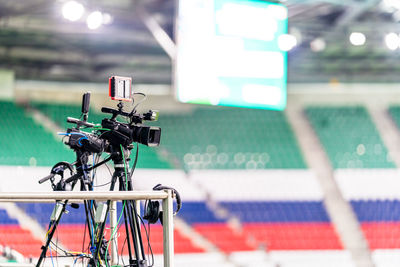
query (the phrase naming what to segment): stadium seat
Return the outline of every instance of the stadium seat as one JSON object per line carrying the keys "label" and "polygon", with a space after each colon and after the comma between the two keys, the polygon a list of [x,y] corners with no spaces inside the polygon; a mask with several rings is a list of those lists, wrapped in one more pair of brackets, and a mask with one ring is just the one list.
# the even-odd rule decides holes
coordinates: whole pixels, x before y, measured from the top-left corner
{"label": "stadium seat", "polygon": [[343,248],[331,224],[325,223],[245,223],[243,227],[245,233],[253,237],[268,250],[335,250]]}
{"label": "stadium seat", "polygon": [[162,144],[170,154],[171,160],[178,160],[182,168],[189,169],[256,169],[287,168],[300,169],[305,168],[305,164],[292,131],[282,112],[261,110],[221,108],[199,108],[190,113],[172,114],[160,114],[158,125],[162,127],[163,131]]}
{"label": "stadium seat", "polygon": [[256,249],[256,244],[250,244],[248,238],[245,234],[235,231],[226,224],[224,223],[201,223],[203,224],[196,223],[193,228],[209,240],[221,250],[224,252],[229,253],[236,251],[251,251]]}
{"label": "stadium seat", "polygon": [[46,130],[25,113],[24,109],[12,102],[0,101],[0,125],[2,125],[2,133],[0,137],[0,165],[7,165],[50,166],[61,160],[73,161],[73,153],[62,142],[55,139],[52,133]]}
{"label": "stadium seat", "polygon": [[369,115],[364,107],[359,106],[357,107],[310,107],[306,108],[306,113],[334,168],[394,168],[393,163],[388,156],[388,152],[380,137],[378,132]]}
{"label": "stadium seat", "polygon": [[4,209],[0,209],[0,216],[1,220],[0,225],[0,245],[6,246],[11,248],[17,251],[26,257],[39,257],[41,250],[42,242],[34,237],[31,232],[25,229],[22,229],[17,220],[10,218],[8,214]]}

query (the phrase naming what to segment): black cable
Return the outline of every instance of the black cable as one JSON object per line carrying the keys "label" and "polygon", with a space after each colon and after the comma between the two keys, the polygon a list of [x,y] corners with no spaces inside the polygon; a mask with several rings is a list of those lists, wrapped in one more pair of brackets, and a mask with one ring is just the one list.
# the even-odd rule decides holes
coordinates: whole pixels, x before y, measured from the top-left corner
{"label": "black cable", "polygon": [[105,186],[111,184],[111,181],[104,184],[100,185],[93,186],[95,185],[92,186],[95,187],[100,187]]}
{"label": "black cable", "polygon": [[[100,185],[96,185],[96,186],[93,185],[93,187],[99,187],[105,186],[111,184],[111,180],[110,182]],[[104,164],[107,168],[111,176],[113,175],[111,171],[109,166],[106,164]]]}
{"label": "black cable", "polygon": [[131,170],[129,178],[130,177],[132,180],[132,176],[136,167],[138,159],[138,154],[139,146],[137,142],[136,143],[136,151],[135,160]]}
{"label": "black cable", "polygon": [[[136,111],[136,108],[143,102],[147,99],[147,98],[146,94],[139,92],[132,94],[135,95],[142,95],[144,98],[139,101],[133,108],[131,113],[133,113],[133,115]],[[133,105],[133,102],[132,103]]]}
{"label": "black cable", "polygon": [[107,162],[113,158],[111,156],[102,161],[86,169],[86,171],[90,171]]}
{"label": "black cable", "polygon": [[[88,226],[85,222],[84,233],[84,234],[82,246],[82,251],[84,251],[85,244],[86,234],[86,229]],[[88,216],[87,212],[86,215],[87,216]]]}
{"label": "black cable", "polygon": [[[57,267],[59,266],[58,259],[58,248],[57,250],[58,246],[56,245],[56,256],[55,254],[56,259]],[[58,243],[58,228],[56,228],[56,243],[57,245]]]}
{"label": "black cable", "polygon": [[[101,152],[99,153],[97,153],[94,159],[93,166],[97,164],[100,158],[101,154]],[[97,174],[97,169],[96,167],[93,171],[92,176],[93,179],[91,181],[92,187],[93,185],[95,177],[97,182],[96,172]]]}
{"label": "black cable", "polygon": [[57,244],[52,241],[50,241],[52,245],[53,244],[58,250],[61,250],[65,255],[66,256],[70,254],[71,253],[69,253],[65,250],[58,246],[58,242]]}
{"label": "black cable", "polygon": [[151,247],[150,240],[150,224],[148,224],[148,229],[149,229],[147,232],[146,225],[143,220],[141,216],[139,214],[138,217],[143,225],[145,230],[147,240],[148,244],[148,259],[149,257],[149,249],[152,257],[152,264],[148,267],[152,267],[154,264],[154,255]]}
{"label": "black cable", "polygon": [[109,166],[106,164],[105,165],[107,168],[111,176],[113,175],[111,171]]}
{"label": "black cable", "polygon": [[[127,241],[127,237],[126,236],[123,244],[123,245],[121,249],[121,257],[123,265],[124,267],[125,265],[124,261],[123,252],[124,248]],[[127,232],[126,235],[128,234]]]}
{"label": "black cable", "polygon": [[[147,239],[148,243],[148,247],[150,248],[150,252],[152,257],[152,262],[151,266],[155,265],[154,264],[154,255],[151,245],[150,240],[151,230],[151,226],[149,222],[148,224],[148,235]],[[147,236],[147,233],[146,234]]]}
{"label": "black cable", "polygon": [[[104,184],[100,185],[95,185],[97,186],[93,185],[91,186],[94,187],[100,187],[105,186],[111,184],[111,180],[110,182],[108,182]],[[113,175],[111,171],[109,166],[106,164],[104,164],[107,168],[109,172],[110,175],[112,176]]]}

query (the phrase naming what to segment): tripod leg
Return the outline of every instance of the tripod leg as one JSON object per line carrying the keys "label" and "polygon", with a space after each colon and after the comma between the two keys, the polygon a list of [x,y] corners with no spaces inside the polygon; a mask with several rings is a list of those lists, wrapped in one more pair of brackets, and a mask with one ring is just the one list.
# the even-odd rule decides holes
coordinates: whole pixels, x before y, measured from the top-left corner
{"label": "tripod leg", "polygon": [[[130,226],[132,234],[132,238],[134,243],[135,249],[135,253],[136,251],[140,251],[142,259],[145,259],[143,244],[140,228],[140,225],[137,218],[136,206],[134,201],[128,201],[128,216],[131,223]],[[137,254],[135,259],[140,259]],[[139,244],[140,248],[138,246]]]}
{"label": "tripod leg", "polygon": [[[65,211],[66,206],[68,202],[66,199],[62,204],[61,212],[60,213],[57,217],[52,225],[49,226],[52,227],[50,232],[47,234],[47,238],[45,246],[42,246],[42,252],[40,256],[36,265],[36,267],[39,267],[46,256],[47,251],[53,236],[55,232],[61,218],[61,216]],[[61,202],[58,201],[56,205]]]}
{"label": "tripod leg", "polygon": [[[98,262],[101,261],[101,255],[103,253],[100,253],[103,245],[104,245],[103,241],[104,237],[104,232],[109,211],[111,202],[112,201],[108,200],[107,203],[106,215],[103,223],[101,223],[97,229],[97,230],[94,237],[93,236],[95,243],[95,250],[92,261],[93,266],[98,266]],[[110,187],[110,191],[113,191],[118,177],[118,173],[114,173],[113,177],[112,178]],[[104,251],[105,255],[104,254],[104,258],[107,256],[107,251]]]}
{"label": "tripod leg", "polygon": [[[135,202],[127,199],[126,204],[126,214],[123,214],[128,217],[129,223],[129,228],[126,225],[127,231],[127,237],[131,233],[132,237],[132,242],[134,247],[135,253],[136,262],[130,259],[130,264],[138,266],[145,266],[145,257],[142,239],[140,230],[140,226],[138,222]],[[120,176],[120,183],[122,186],[123,191],[132,191],[132,188],[130,186],[130,180],[124,181],[125,175],[124,177]],[[130,232],[129,234],[129,230],[130,227]]]}
{"label": "tripod leg", "polygon": [[[131,204],[132,205],[130,209],[129,210],[133,219],[135,234],[136,239],[137,243],[139,243],[141,251],[142,257],[142,259],[145,259],[145,254],[143,246],[143,242],[141,234],[140,224],[138,220],[138,216],[136,204],[136,201],[129,201]],[[129,191],[133,191],[133,187],[131,178],[132,177],[128,176],[127,189]]]}
{"label": "tripod leg", "polygon": [[[84,203],[86,218],[86,224],[88,231],[90,240],[90,244],[91,248],[94,247],[95,242],[94,237],[94,232],[92,232],[92,228],[93,230],[95,226],[95,219],[94,210],[96,210],[97,206],[97,205],[96,201],[92,200],[85,200]],[[83,191],[92,191],[93,189],[92,184],[87,182],[89,180],[88,177],[88,173],[84,171],[82,171],[82,173],[79,180],[80,180],[80,190]],[[85,164],[86,167],[82,169],[87,169],[87,167]]]}
{"label": "tripod leg", "polygon": [[88,227],[88,231],[91,245],[92,244],[93,237],[93,233],[92,233],[91,229],[94,228],[94,216],[93,211],[90,204],[89,205],[89,201],[85,200],[84,203],[86,218],[86,226]]}

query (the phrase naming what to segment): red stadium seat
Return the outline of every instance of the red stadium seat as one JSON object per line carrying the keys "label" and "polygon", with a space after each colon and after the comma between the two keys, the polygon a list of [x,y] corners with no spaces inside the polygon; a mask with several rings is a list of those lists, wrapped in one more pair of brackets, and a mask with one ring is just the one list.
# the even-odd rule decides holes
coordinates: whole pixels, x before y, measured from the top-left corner
{"label": "red stadium seat", "polygon": [[331,224],[325,223],[252,223],[244,225],[244,231],[245,233],[254,237],[260,245],[264,245],[269,250],[305,250],[310,249],[314,250],[331,249],[343,249],[340,241]]}
{"label": "red stadium seat", "polygon": [[361,227],[366,238],[369,244],[370,249],[396,249],[400,248],[400,222],[373,222],[371,223],[362,223]]}
{"label": "red stadium seat", "polygon": [[247,237],[244,233],[240,233],[234,232],[232,228],[230,228],[227,224],[221,223],[210,223],[208,224],[195,224],[194,227],[196,231],[197,231],[217,246],[218,248],[227,253],[235,251],[246,251],[255,250],[256,246],[249,243]]}
{"label": "red stadium seat", "polygon": [[23,229],[18,225],[0,225],[0,244],[11,248],[17,251],[23,255],[27,257],[38,257],[41,252],[42,241],[35,239],[31,233],[27,230]]}

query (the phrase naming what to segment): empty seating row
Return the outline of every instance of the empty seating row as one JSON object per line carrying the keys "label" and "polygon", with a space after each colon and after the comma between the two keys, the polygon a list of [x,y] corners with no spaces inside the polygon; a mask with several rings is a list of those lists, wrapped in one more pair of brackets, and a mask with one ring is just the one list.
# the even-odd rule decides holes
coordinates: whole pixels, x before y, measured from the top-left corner
{"label": "empty seating row", "polygon": [[394,249],[400,248],[400,220],[400,193],[398,189],[400,183],[398,170],[392,169],[382,169],[378,170],[335,170],[335,178],[342,193],[351,206],[358,220],[365,238],[371,250]]}
{"label": "empty seating row", "polygon": [[328,250],[343,249],[342,245],[332,225],[328,223],[245,223],[243,227],[243,231],[254,238],[257,242],[268,250]]}
{"label": "empty seating row", "polygon": [[62,142],[55,139],[52,133],[48,132],[41,126],[34,122],[34,120],[25,113],[24,109],[12,102],[0,101],[0,125],[2,125],[2,132],[0,136],[0,165],[20,165],[41,166],[52,165],[56,162],[63,160],[73,160],[73,154]]}
{"label": "empty seating row", "polygon": [[359,221],[362,222],[400,222],[400,200],[398,199],[374,200],[370,199],[368,200],[352,200],[351,204]]}
{"label": "empty seating row", "polygon": [[256,242],[251,242],[248,235],[243,232],[236,231],[229,226],[225,223],[194,223],[194,229],[199,233],[205,237],[220,249],[221,251],[229,253],[236,251],[249,251],[256,250],[257,246]]}
{"label": "empty seating row", "polygon": [[197,108],[193,112],[176,114],[161,114],[158,123],[163,129],[163,137],[162,144],[171,153],[170,157],[177,159],[181,162],[181,166],[188,169],[259,169],[282,168],[305,168],[305,164],[294,136],[294,134],[282,112],[260,110],[238,109],[223,107],[216,108]]}
{"label": "empty seating row", "polygon": [[40,255],[41,248],[42,242],[34,237],[31,232],[21,227],[16,219],[10,218],[6,210],[0,209],[0,245],[8,247],[17,251],[26,257],[35,257]]}
{"label": "empty seating row", "polygon": [[306,108],[306,113],[308,117],[334,168],[393,168],[394,164],[388,154],[388,152],[380,137],[378,132],[367,111],[364,107],[327,107],[310,107]]}
{"label": "empty seating row", "polygon": [[322,201],[257,201],[238,201],[234,202],[221,202],[222,207],[226,208],[231,214],[236,216],[243,222],[329,222],[330,220],[324,207]]}

